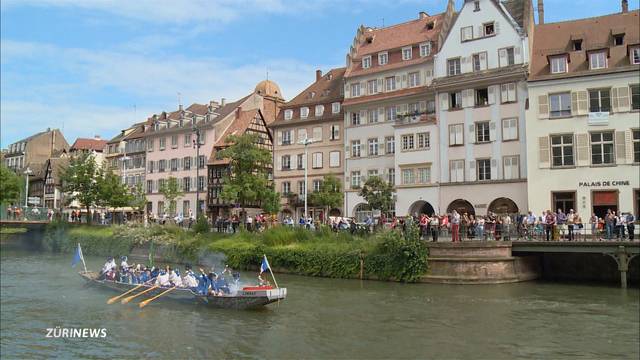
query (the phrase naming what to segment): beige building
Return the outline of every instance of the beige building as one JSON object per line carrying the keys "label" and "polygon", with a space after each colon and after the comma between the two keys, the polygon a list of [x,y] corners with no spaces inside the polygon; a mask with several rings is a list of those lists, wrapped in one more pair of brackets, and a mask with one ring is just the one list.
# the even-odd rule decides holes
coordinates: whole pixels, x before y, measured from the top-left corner
{"label": "beige building", "polygon": [[640,210],[640,75],[640,11],[628,12],[624,6],[622,13],[572,21],[536,25],[528,86],[531,105],[527,112],[526,138],[528,144],[528,201],[530,209],[537,214],[546,209],[576,210],[586,222],[592,213],[602,216],[609,209],[638,214]]}
{"label": "beige building", "polygon": [[64,150],[65,151],[69,150],[69,145],[62,134],[59,129],[47,129],[47,130],[33,135],[9,145],[4,156],[5,165],[16,172],[20,174],[28,167],[39,168],[43,166],[47,159],[51,158],[54,154]]}
{"label": "beige building", "polygon": [[[316,73],[315,82],[283,106],[275,122],[269,126],[274,136],[274,178],[276,189],[282,196],[282,207],[281,218],[290,216],[296,219],[304,215],[304,194],[305,184],[304,177],[305,167],[308,167],[308,193],[319,190],[325,176],[333,175],[343,182],[344,159],[343,113],[342,109],[344,68],[333,69],[323,75],[319,69]],[[326,219],[325,209],[309,204],[309,215],[317,219]],[[329,209],[329,216],[338,216],[343,214],[342,208]],[[307,138],[313,141],[307,148],[307,155],[305,158],[305,146],[299,143]]]}

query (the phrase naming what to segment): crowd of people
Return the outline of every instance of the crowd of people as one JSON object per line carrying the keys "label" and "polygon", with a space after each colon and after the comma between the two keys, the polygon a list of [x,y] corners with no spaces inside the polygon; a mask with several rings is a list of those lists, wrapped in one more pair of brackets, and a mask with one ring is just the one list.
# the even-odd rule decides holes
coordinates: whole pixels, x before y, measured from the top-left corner
{"label": "crowd of people", "polygon": [[[162,268],[153,266],[149,267],[143,264],[129,264],[127,256],[122,256],[119,267],[113,257],[109,257],[101,270],[99,279],[101,279],[135,285],[145,284],[169,288],[173,287],[189,289],[202,295],[222,296],[234,293],[237,290],[240,279],[240,273],[233,272],[227,265],[219,275],[215,270],[213,266],[209,272],[200,267],[198,275],[193,271],[190,265],[185,265],[183,276],[179,269],[168,266]],[[257,282],[261,285],[269,284],[259,274]],[[226,280],[229,278],[233,279],[232,285]]]}

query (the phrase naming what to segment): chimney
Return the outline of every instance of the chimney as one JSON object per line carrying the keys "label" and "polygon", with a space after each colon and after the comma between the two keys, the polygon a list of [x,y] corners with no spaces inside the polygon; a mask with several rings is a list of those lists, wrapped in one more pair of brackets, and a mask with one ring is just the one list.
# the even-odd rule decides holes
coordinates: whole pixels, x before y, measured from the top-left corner
{"label": "chimney", "polygon": [[322,76],[322,70],[318,69],[317,71],[316,69],[316,82],[320,80]]}
{"label": "chimney", "polygon": [[[538,0],[538,20],[539,24],[544,24],[544,7],[543,0]],[[624,3],[624,0],[623,1]]]}
{"label": "chimney", "polygon": [[622,12],[623,13],[628,13],[628,0],[622,0],[621,4]]}
{"label": "chimney", "polygon": [[428,17],[428,14],[426,12],[422,11],[420,11],[419,14],[419,19],[423,19]]}
{"label": "chimney", "polygon": [[221,98],[221,106],[225,106],[226,104],[226,100],[225,98]]}
{"label": "chimney", "polygon": [[183,111],[183,105],[181,104],[179,104],[179,111]]}

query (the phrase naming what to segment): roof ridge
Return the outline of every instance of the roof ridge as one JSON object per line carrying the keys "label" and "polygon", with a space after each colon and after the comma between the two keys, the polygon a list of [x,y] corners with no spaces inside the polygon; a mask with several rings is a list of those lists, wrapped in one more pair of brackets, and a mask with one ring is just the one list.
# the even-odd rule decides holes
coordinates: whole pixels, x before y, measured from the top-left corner
{"label": "roof ridge", "polygon": [[636,12],[640,13],[640,9],[635,9],[637,10],[630,10],[629,12],[625,13],[619,12],[608,14],[602,15],[576,19],[559,21],[555,22],[546,22],[546,20],[544,24],[536,24],[536,28],[538,26],[552,25],[565,23],[592,20],[596,19],[601,18],[618,15],[632,14],[632,13]]}
{"label": "roof ridge", "polygon": [[410,23],[428,19],[440,16],[446,13],[447,12],[442,12],[432,15],[428,15],[427,17],[423,18],[414,19],[399,23],[384,27],[380,28],[365,26],[365,28],[371,28],[373,31],[377,31],[389,29],[402,25],[408,24]]}

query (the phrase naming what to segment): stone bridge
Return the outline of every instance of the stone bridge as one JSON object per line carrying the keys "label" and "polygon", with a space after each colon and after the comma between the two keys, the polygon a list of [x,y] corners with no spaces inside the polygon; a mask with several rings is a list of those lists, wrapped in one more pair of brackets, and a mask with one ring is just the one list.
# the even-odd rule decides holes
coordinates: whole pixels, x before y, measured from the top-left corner
{"label": "stone bridge", "polygon": [[514,255],[538,253],[581,253],[602,254],[605,256],[609,256],[614,259],[620,272],[621,287],[627,288],[627,274],[631,260],[640,254],[640,242],[624,241],[594,241],[584,242],[552,241],[548,242],[544,241],[514,241],[512,244],[512,251]]}

